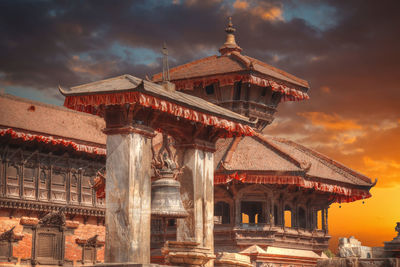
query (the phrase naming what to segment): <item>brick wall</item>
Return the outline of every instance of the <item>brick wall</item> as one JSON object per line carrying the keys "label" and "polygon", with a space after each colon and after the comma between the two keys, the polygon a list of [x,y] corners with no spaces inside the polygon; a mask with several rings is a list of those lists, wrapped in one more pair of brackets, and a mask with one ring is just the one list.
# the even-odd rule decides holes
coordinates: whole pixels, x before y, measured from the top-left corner
{"label": "brick wall", "polygon": [[[74,265],[80,265],[80,261],[82,258],[82,247],[77,244],[75,240],[78,238],[81,239],[87,239],[97,234],[99,240],[105,240],[105,228],[101,223],[97,226],[97,220],[93,217],[89,218],[85,225],[83,217],[77,216],[72,220],[79,223],[77,228],[73,229],[68,229],[65,233],[65,259],[74,262]],[[29,227],[25,227],[20,224],[21,217],[25,216],[38,218],[38,214],[35,213],[29,214],[23,211],[17,211],[12,214],[7,210],[0,210],[0,234],[10,229],[15,225],[14,233],[24,235],[22,239],[16,243],[13,243],[13,256],[17,258],[19,264],[22,259],[30,259],[32,250],[32,231]],[[102,262],[104,259],[104,246],[97,250],[97,260]]]}

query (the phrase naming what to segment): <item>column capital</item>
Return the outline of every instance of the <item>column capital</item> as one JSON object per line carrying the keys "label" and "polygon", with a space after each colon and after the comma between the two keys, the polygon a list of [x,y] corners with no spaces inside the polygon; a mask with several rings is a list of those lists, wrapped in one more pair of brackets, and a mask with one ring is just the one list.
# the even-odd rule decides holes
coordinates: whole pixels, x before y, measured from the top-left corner
{"label": "column capital", "polygon": [[214,142],[211,142],[199,139],[194,139],[193,141],[185,143],[180,143],[175,145],[176,148],[191,148],[213,153],[216,151],[216,147]]}
{"label": "column capital", "polygon": [[107,135],[111,135],[124,134],[136,133],[144,136],[148,138],[152,138],[155,137],[156,133],[155,133],[154,129],[148,126],[139,124],[132,124],[134,125],[118,127],[108,128],[103,129],[103,133]]}

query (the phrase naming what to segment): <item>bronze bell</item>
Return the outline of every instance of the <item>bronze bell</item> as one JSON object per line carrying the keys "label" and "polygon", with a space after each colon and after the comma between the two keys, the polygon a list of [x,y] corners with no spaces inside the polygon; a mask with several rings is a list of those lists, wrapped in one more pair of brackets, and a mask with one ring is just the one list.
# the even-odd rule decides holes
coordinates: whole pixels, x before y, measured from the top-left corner
{"label": "bronze bell", "polygon": [[152,182],[151,195],[151,214],[153,218],[162,218],[164,222],[168,218],[183,218],[189,216],[183,206],[180,194],[180,183],[174,179],[181,173],[182,168],[179,168],[171,149],[171,144],[167,135],[163,133],[163,144],[157,156],[153,153],[153,164],[155,175],[159,179]]}
{"label": "bronze bell", "polygon": [[167,177],[163,176],[165,177],[152,182],[151,203],[151,215],[156,218],[183,218],[188,216],[188,214],[184,208],[182,202],[180,195],[180,183],[171,177]]}

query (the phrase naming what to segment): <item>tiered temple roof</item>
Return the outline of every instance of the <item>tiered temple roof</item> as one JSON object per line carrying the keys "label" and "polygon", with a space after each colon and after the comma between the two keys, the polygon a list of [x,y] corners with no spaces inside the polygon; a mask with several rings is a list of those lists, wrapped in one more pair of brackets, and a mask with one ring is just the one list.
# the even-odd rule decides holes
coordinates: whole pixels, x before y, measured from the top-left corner
{"label": "tiered temple roof", "polygon": [[349,202],[370,197],[369,189],[374,185],[369,178],[317,152],[289,140],[257,134],[259,135],[252,137],[242,137],[219,140],[217,144],[217,151],[215,155],[215,184],[223,184],[233,182],[263,184],[272,184],[296,186],[321,192],[331,194],[331,200],[338,202]]}
{"label": "tiered temple roof", "polygon": [[101,131],[105,125],[103,120],[95,116],[78,112],[72,111],[64,107],[60,107],[5,94],[0,95],[0,105],[1,109],[0,116],[0,132],[1,142],[5,142],[11,144],[20,142],[24,142],[32,147],[41,144],[54,151],[58,147],[63,150],[67,149],[73,151],[93,155],[105,155],[105,141],[106,137]]}

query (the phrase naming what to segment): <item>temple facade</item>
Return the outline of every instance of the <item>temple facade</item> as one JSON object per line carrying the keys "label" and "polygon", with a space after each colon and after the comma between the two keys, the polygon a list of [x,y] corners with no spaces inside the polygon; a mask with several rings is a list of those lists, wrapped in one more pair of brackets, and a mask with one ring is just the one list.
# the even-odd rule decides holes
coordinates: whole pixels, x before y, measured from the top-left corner
{"label": "temple facade", "polygon": [[[214,162],[214,184],[215,188],[214,203],[214,230],[215,252],[234,252],[251,256],[253,262],[264,264],[290,264],[307,266],[315,264],[317,259],[324,257],[323,251],[328,249],[329,234],[328,227],[328,208],[333,202],[343,203],[370,198],[369,190],[374,185],[369,178],[317,152],[289,140],[264,135],[262,132],[273,120],[279,104],[286,101],[299,101],[308,99],[309,83],[304,80],[244,54],[235,40],[233,23],[229,21],[226,31],[226,41],[219,50],[220,54],[204,58],[170,69],[168,76],[180,91],[199,97],[248,117],[255,123],[256,136],[226,138],[218,140]],[[152,77],[153,81],[160,82],[163,76],[161,72]]]}
{"label": "temple facade", "polygon": [[95,191],[92,187],[97,172],[105,168],[105,137],[101,130],[104,126],[104,122],[96,117],[71,111],[65,108],[53,106],[8,95],[0,95],[0,158],[0,263],[17,263],[31,265],[69,265],[92,264],[103,260],[105,227],[104,222],[105,208],[103,199],[96,198]]}
{"label": "temple facade", "polygon": [[[298,101],[308,99],[308,82],[243,54],[241,48],[236,44],[233,25],[229,21],[226,41],[219,50],[220,55],[205,58],[153,75],[152,82],[125,75],[72,88],[73,95],[66,93],[66,107],[104,117],[108,124],[96,116],[6,95],[0,95],[0,209],[0,262],[34,265],[68,265],[91,264],[104,261],[104,243],[116,241],[105,237],[107,196],[112,202],[121,196],[105,189],[106,179],[115,174],[105,173],[106,148],[118,151],[117,138],[124,121],[136,121],[141,127],[131,130],[147,137],[138,141],[145,149],[154,153],[162,147],[160,133],[155,134],[146,127],[163,129],[174,141],[181,165],[186,166],[180,179],[183,205],[190,218],[169,219],[166,234],[159,219],[153,218],[149,224],[150,243],[148,256],[151,262],[165,263],[165,257],[161,252],[166,240],[183,240],[200,243],[206,248],[208,254],[229,252],[248,256],[254,266],[280,266],[285,263],[294,266],[315,266],[318,259],[323,258],[329,242],[328,215],[329,206],[335,202],[350,202],[370,197],[369,189],[374,185],[369,178],[315,151],[288,140],[264,135],[261,131],[272,122],[279,103],[286,101]],[[193,96],[206,100],[201,106],[192,105],[196,111],[186,110],[189,102],[197,103]],[[165,83],[170,80],[174,88],[167,84],[166,91],[162,93],[155,83]],[[90,94],[109,89],[99,97],[79,96],[84,92]],[[211,176],[213,183],[204,186],[194,178],[196,174],[206,183]],[[253,127],[244,128],[228,120],[244,122]],[[116,163],[121,157],[108,155],[107,161]],[[150,163],[149,159],[137,158],[139,166]],[[128,223],[140,227],[134,216],[130,216]],[[164,103],[155,97],[156,93],[171,102]],[[120,153],[130,153],[135,147],[125,139],[131,150]],[[126,93],[127,87],[138,91]],[[212,256],[206,266],[213,266]],[[115,223],[109,215],[108,225]],[[216,259],[214,265],[225,266]],[[119,171],[106,167],[117,175]],[[204,203],[195,203],[199,197]],[[104,130],[109,135],[107,143]],[[222,135],[218,132],[235,133]],[[154,178],[155,173],[146,173]],[[197,164],[203,169],[199,173]],[[121,186],[113,189],[124,190]],[[118,103],[122,99],[129,102]]]}

